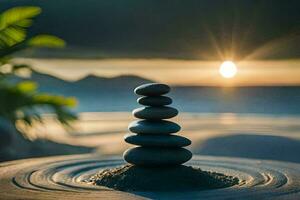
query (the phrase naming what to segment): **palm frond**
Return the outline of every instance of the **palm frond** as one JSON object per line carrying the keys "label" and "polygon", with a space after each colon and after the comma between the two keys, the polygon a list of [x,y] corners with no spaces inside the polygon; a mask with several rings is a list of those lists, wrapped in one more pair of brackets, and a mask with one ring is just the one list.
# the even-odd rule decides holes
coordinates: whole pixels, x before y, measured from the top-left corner
{"label": "palm frond", "polygon": [[24,40],[25,40],[27,32],[27,28],[31,26],[33,22],[32,19],[41,13],[41,8],[32,6],[23,6],[21,7],[15,7],[8,10],[7,10],[0,15],[0,48],[6,47],[8,46],[12,46]]}
{"label": "palm frond", "polygon": [[65,41],[58,37],[51,35],[38,35],[29,39],[27,42],[28,45],[34,47],[40,47],[57,48],[61,48],[65,46]]}
{"label": "palm frond", "polygon": [[[74,107],[77,103],[75,98],[65,98],[67,97],[39,93],[37,83],[30,81],[25,81],[18,83],[12,83],[8,81],[8,77],[17,76],[21,70],[26,69],[34,71],[29,65],[23,64],[15,64],[11,59],[14,53],[32,47],[60,48],[65,46],[65,41],[58,37],[50,35],[38,35],[31,38],[27,38],[27,29],[33,24],[33,18],[40,14],[41,10],[39,7],[15,7],[0,14],[0,116],[5,118],[15,125],[20,122],[22,124],[29,127],[36,123],[44,123],[43,113],[53,113],[58,122],[59,122],[66,127],[70,127],[70,122],[77,119],[77,116],[68,109]],[[12,70],[6,71],[2,69],[6,67],[6,64],[10,66]]]}
{"label": "palm frond", "polygon": [[38,87],[36,83],[32,81],[24,81],[22,82],[21,82],[15,85],[15,87],[13,87],[14,90],[19,92],[22,93],[29,95],[35,93],[37,89],[37,87]]}

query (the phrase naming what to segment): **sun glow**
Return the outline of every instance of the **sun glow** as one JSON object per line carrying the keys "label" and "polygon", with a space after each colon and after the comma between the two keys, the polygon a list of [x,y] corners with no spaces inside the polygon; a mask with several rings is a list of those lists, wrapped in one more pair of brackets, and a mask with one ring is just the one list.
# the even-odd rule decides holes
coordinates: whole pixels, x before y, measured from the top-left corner
{"label": "sun glow", "polygon": [[219,69],[219,73],[220,73],[222,77],[227,78],[233,78],[237,73],[237,68],[235,64],[231,61],[224,61],[221,65]]}

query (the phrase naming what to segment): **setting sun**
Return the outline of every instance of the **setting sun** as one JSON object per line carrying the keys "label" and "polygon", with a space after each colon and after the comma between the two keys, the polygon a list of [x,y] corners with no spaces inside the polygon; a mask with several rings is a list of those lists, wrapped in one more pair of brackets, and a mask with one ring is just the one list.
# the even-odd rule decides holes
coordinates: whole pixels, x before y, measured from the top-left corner
{"label": "setting sun", "polygon": [[221,65],[219,71],[222,76],[222,77],[227,78],[233,78],[237,73],[237,68],[235,64],[231,61],[224,61]]}

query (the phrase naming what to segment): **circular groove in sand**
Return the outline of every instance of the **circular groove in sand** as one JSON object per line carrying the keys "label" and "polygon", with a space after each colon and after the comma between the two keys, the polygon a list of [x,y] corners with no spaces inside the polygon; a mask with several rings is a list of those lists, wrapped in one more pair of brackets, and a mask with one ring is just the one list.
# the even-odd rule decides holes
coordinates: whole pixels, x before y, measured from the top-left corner
{"label": "circular groove in sand", "polygon": [[9,165],[0,165],[0,198],[17,199],[25,193],[32,199],[49,199],[63,195],[67,198],[77,199],[88,198],[90,199],[110,196],[110,198],[117,198],[132,199],[144,197],[165,199],[172,198],[184,199],[197,198],[216,199],[233,198],[240,199],[271,198],[280,196],[300,198],[300,165],[296,164],[270,161],[260,161],[248,159],[227,158],[223,157],[195,156],[187,165],[200,166],[203,170],[214,171],[240,178],[240,184],[232,187],[214,190],[199,191],[179,193],[168,193],[170,194],[155,192],[137,192],[133,194],[115,191],[108,188],[88,184],[83,181],[94,174],[98,171],[103,169],[122,165],[125,162],[120,158],[116,158],[102,159],[94,155],[69,156],[35,159],[29,161],[19,161]]}

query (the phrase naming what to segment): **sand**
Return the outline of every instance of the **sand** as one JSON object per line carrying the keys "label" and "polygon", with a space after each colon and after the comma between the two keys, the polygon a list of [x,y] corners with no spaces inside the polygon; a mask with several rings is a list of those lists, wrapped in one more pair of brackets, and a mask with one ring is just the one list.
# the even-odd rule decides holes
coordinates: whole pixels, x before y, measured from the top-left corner
{"label": "sand", "polygon": [[214,172],[203,171],[198,167],[194,167],[181,165],[173,167],[159,167],[153,168],[141,167],[130,165],[125,165],[121,167],[103,170],[91,177],[88,181],[96,185],[104,186],[118,190],[125,191],[196,191],[229,187],[239,183],[238,178]]}
{"label": "sand", "polygon": [[[283,161],[300,162],[300,117],[294,116],[279,116],[246,114],[234,114],[230,113],[218,114],[209,114],[181,113],[173,120],[183,126],[179,134],[188,138],[193,142],[189,148],[194,154],[207,155],[237,157],[267,159]],[[117,113],[87,113],[81,114],[81,120],[76,123],[73,131],[69,134],[62,129],[51,122],[47,123],[45,127],[38,127],[32,134],[34,138],[44,139],[63,144],[85,147],[92,149],[103,156],[112,155],[122,155],[122,152],[130,146],[124,142],[123,137],[128,133],[127,128],[128,124],[133,120],[131,113],[127,112]],[[80,153],[80,151],[74,151],[74,153]],[[72,149],[68,152],[72,154]]]}
{"label": "sand", "polygon": [[[244,114],[207,114],[182,113],[174,120],[182,126],[182,130],[179,134],[189,138],[193,141],[190,150],[195,154],[221,156],[255,158],[277,160],[281,161],[300,162],[300,118],[296,116],[279,116]],[[128,124],[133,120],[131,113],[128,112],[118,113],[84,113],[79,116],[81,120],[74,124],[74,130],[68,133],[49,119],[45,126],[39,126],[31,131],[29,137],[33,139],[40,139],[32,144],[34,148],[30,148],[29,142],[26,142],[26,149],[24,143],[17,143],[7,146],[6,151],[1,150],[0,154],[3,160],[8,160],[41,156],[72,154],[85,153],[95,151],[102,155],[121,155],[123,151],[130,146],[124,142],[123,136],[128,133],[127,128]]]}
{"label": "sand", "polygon": [[245,199],[249,200],[258,199],[300,199],[300,168],[299,164],[259,160],[243,159],[220,157],[196,156],[186,165],[191,165],[195,167],[199,167],[205,171],[216,171],[231,176],[236,177],[240,180],[239,184],[227,188],[193,191],[134,191],[120,191],[105,187],[86,183],[85,180],[92,176],[98,171],[124,165],[122,158],[112,157],[105,158],[98,155],[87,154],[81,155],[50,157],[7,162],[0,164],[0,199],[11,200],[37,200],[70,199],[75,200],[90,199],[122,199],[126,200],[131,199],[175,199],[173,200],[190,199],[220,200],[227,199]]}

